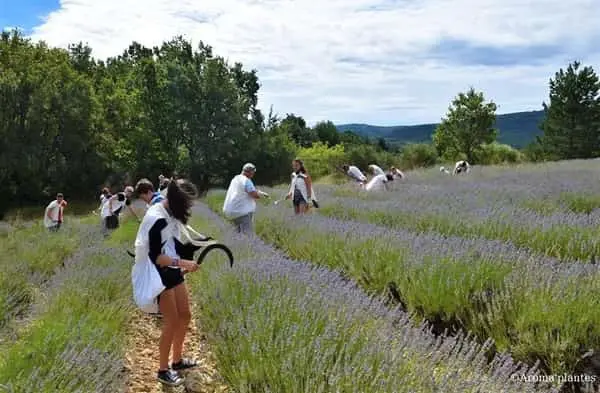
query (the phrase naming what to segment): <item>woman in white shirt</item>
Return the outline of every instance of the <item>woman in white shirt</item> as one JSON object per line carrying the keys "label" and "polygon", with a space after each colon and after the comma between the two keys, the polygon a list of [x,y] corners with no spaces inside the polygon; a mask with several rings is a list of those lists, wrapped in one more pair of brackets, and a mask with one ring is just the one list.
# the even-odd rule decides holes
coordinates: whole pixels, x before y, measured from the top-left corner
{"label": "woman in white shirt", "polygon": [[302,160],[298,159],[292,160],[292,167],[293,169],[291,187],[285,199],[292,199],[296,216],[297,215],[306,213],[309,208],[309,204],[312,203],[317,207],[319,206],[315,203],[316,199],[312,185],[312,179],[306,170]]}
{"label": "woman in white shirt", "polygon": [[[192,260],[193,256],[185,255],[183,243],[177,238],[181,236],[180,224],[187,224],[190,216],[194,197],[198,194],[192,184],[183,180],[171,181],[168,186],[166,199],[151,206],[146,213],[140,225],[136,239],[136,258],[146,258],[145,263],[152,263],[159,273],[164,289],[158,296],[158,306],[163,318],[162,332],[159,343],[159,361],[158,380],[162,383],[169,386],[178,386],[184,383],[184,378],[178,371],[198,366],[196,361],[182,357],[183,346],[191,315],[188,292],[184,278],[184,273],[197,271],[199,265]],[[172,348],[172,363],[169,368],[169,357]]]}

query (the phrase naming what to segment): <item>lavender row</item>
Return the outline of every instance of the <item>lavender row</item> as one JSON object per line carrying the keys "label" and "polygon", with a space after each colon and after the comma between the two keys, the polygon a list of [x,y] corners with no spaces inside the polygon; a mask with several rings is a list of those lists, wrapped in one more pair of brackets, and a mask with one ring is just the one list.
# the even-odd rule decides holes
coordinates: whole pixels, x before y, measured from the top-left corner
{"label": "lavender row", "polygon": [[589,260],[600,253],[600,245],[598,227],[600,214],[580,215],[565,213],[543,216],[533,212],[511,207],[489,207],[465,212],[459,207],[460,202],[444,206],[421,203],[408,203],[397,200],[382,202],[367,202],[350,198],[337,198],[323,201],[321,213],[345,219],[358,219],[394,227],[407,228],[419,231],[436,231],[446,234],[453,234],[466,237],[481,236],[490,239],[509,240],[520,246],[532,249],[537,252],[559,257],[563,259],[576,259]]}
{"label": "lavender row", "polygon": [[79,225],[80,249],[65,261],[39,289],[45,294],[34,305],[29,318],[32,322],[29,328],[11,344],[5,346],[0,364],[0,380],[7,392],[40,392],[59,391],[63,392],[122,391],[124,387],[120,375],[122,371],[122,347],[125,330],[122,325],[131,311],[130,302],[130,289],[128,279],[129,264],[123,264],[123,251],[106,247],[100,242],[103,237],[98,229]]}
{"label": "lavender row", "polygon": [[[511,375],[524,373],[507,355],[498,355],[490,366],[486,366],[485,353],[490,341],[482,348],[474,341],[459,335],[438,340],[423,328],[415,328],[415,323],[402,311],[386,307],[380,299],[370,297],[354,283],[344,278],[337,272],[289,259],[254,236],[242,237],[225,228],[225,239],[236,251],[250,255],[250,260],[239,263],[233,272],[225,268],[214,268],[205,285],[215,285],[214,291],[220,294],[213,297],[206,293],[210,301],[219,301],[217,306],[225,309],[224,313],[234,319],[214,324],[218,331],[217,340],[236,334],[238,351],[244,353],[243,337],[260,337],[267,340],[268,333],[262,336],[255,330],[261,328],[261,321],[253,320],[267,311],[282,333],[297,331],[296,334],[286,335],[290,341],[297,335],[307,340],[304,349],[315,349],[313,355],[305,361],[344,385],[323,387],[314,386],[313,391],[338,391],[343,387],[357,386],[352,391],[399,391],[403,385],[406,391],[498,391],[550,391],[551,389],[527,383],[511,381]],[[223,297],[223,291],[233,291],[234,283],[241,287],[248,287],[246,292],[236,294],[235,298],[242,298],[258,291],[262,295],[252,299],[258,304],[243,302],[248,318],[241,321],[235,319],[240,313],[227,311],[233,299]],[[289,313],[289,318],[295,318],[299,312],[302,325],[295,327],[284,326],[286,321],[278,319],[278,309],[290,309],[292,302],[295,311]],[[334,341],[341,334],[346,341],[337,354],[328,353],[332,348],[326,347],[319,350],[319,343]],[[275,356],[265,352],[268,343],[256,341],[247,356],[258,355],[263,359]],[[348,334],[351,326],[377,326],[376,334],[370,333],[369,340],[364,341],[363,333]],[[348,356],[346,360],[349,368],[340,370],[326,360],[332,357]],[[195,212],[216,222],[221,220],[205,206],[197,206]],[[294,375],[293,370],[284,367],[280,372],[290,374],[291,381],[296,376],[296,383],[302,379],[302,375]],[[298,360],[291,354],[280,361],[292,364]],[[376,390],[364,388],[364,382],[382,385]],[[299,332],[316,331],[310,340]],[[269,296],[269,291],[262,293],[257,286],[271,289],[274,293]],[[237,323],[245,325],[242,337],[237,334],[240,328]],[[315,327],[310,326],[312,318],[317,318],[319,325]],[[282,292],[275,289],[284,280]],[[284,391],[305,391],[299,388]],[[215,283],[225,282],[221,287]],[[361,367],[351,368],[355,363]],[[255,370],[258,375],[264,370]],[[403,373],[409,369],[411,373]]]}
{"label": "lavender row", "polygon": [[[594,348],[600,337],[600,300],[594,295],[600,289],[598,267],[575,262],[568,264],[547,257],[538,259],[513,245],[498,242],[446,237],[430,233],[419,234],[403,231],[387,231],[380,227],[362,223],[341,221],[317,216],[290,217],[290,212],[273,209],[263,209],[257,218],[257,230],[261,237],[273,242],[291,255],[312,260],[315,264],[339,268],[366,288],[379,293],[393,287],[398,300],[409,310],[446,326],[459,326],[478,335],[481,340],[491,336],[500,348],[514,352],[520,360],[532,361],[540,359],[545,369],[552,373],[572,373],[583,367],[593,374],[600,371],[583,358],[582,348]],[[573,310],[579,310],[576,324],[572,320]]]}
{"label": "lavender row", "polygon": [[284,224],[288,226],[301,226],[306,228],[311,232],[332,233],[342,237],[350,243],[364,241],[375,238],[382,242],[395,247],[410,249],[412,254],[417,257],[413,260],[416,264],[424,258],[447,258],[458,259],[468,257],[473,257],[512,264],[521,267],[526,267],[539,271],[545,271],[561,275],[581,274],[588,275],[600,272],[600,266],[573,259],[561,259],[536,253],[535,251],[520,247],[509,241],[490,239],[475,236],[467,238],[459,236],[447,235],[435,232],[419,232],[398,228],[391,228],[371,223],[352,220],[347,220],[315,214],[290,220],[290,211],[275,207],[262,208],[259,216],[260,220],[270,221]]}

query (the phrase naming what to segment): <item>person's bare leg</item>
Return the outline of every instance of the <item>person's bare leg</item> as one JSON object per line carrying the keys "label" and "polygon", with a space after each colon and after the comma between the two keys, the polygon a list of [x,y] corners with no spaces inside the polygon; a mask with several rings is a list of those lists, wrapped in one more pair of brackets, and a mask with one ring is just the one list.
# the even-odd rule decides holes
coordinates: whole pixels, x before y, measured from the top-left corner
{"label": "person's bare leg", "polygon": [[179,321],[179,317],[176,302],[175,293],[175,289],[164,290],[160,295],[159,306],[163,319],[163,323],[162,330],[159,342],[159,362],[160,360],[159,370],[163,371],[169,369],[169,354],[173,343],[174,337]]}
{"label": "person's bare leg", "polygon": [[305,203],[300,203],[299,208],[298,206],[299,210],[298,208],[300,214],[305,214],[307,210],[307,204]]}
{"label": "person's bare leg", "polygon": [[191,314],[189,302],[189,297],[187,287],[184,282],[174,288],[178,319],[177,327],[173,339],[173,363],[177,363],[181,360],[182,356],[185,338],[191,318]]}

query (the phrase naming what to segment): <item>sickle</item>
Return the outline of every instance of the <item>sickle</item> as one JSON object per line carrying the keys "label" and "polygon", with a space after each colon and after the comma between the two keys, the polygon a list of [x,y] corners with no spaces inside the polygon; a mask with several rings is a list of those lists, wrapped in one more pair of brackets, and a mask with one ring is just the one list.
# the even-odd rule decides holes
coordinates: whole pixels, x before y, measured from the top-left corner
{"label": "sickle", "polygon": [[[214,250],[219,249],[223,251],[227,256],[229,260],[230,267],[232,267],[234,263],[234,257],[232,252],[226,245],[219,243],[215,242],[203,248],[196,261],[198,265],[202,264],[208,253]],[[128,250],[126,250],[127,254],[133,258],[135,258],[135,253]],[[208,237],[202,240],[207,241],[212,240],[212,238]]]}

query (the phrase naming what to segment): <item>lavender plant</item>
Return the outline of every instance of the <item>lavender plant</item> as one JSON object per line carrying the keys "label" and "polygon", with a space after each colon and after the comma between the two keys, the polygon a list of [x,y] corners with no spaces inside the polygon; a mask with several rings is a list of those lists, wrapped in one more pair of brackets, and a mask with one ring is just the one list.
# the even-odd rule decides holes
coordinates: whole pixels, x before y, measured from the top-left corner
{"label": "lavender plant", "polygon": [[115,392],[123,390],[123,379],[119,377],[122,367],[125,333],[124,325],[132,310],[130,298],[129,269],[131,264],[123,263],[122,248],[111,248],[101,243],[102,236],[97,228],[81,227],[79,232],[81,248],[57,268],[48,280],[42,283],[38,290],[44,293],[43,297],[36,298],[30,317],[31,323],[21,331],[17,340],[4,346],[0,360],[0,380],[7,392]]}
{"label": "lavender plant", "polygon": [[[265,209],[257,221],[257,233],[266,240],[280,247],[290,256],[341,270],[368,290],[378,293],[392,290],[397,300],[403,303],[408,310],[444,327],[455,326],[469,330],[482,339],[489,337],[494,339],[499,349],[511,351],[518,359],[530,362],[541,360],[546,371],[554,373],[575,372],[583,352],[581,348],[596,348],[600,343],[600,315],[598,298],[593,294],[600,290],[598,266],[575,262],[566,264],[550,257],[538,258],[510,244],[482,239],[468,239],[430,234],[419,234],[402,231],[393,231],[367,224],[335,220],[317,216],[290,219],[289,215],[273,209]],[[576,313],[578,323],[570,322]]]}
{"label": "lavender plant", "polygon": [[[419,326],[405,313],[398,309],[390,309],[378,298],[369,296],[353,283],[334,271],[314,267],[307,263],[289,260],[254,236],[244,237],[232,233],[219,222],[221,238],[246,259],[233,270],[220,263],[207,263],[197,277],[195,296],[202,308],[201,321],[208,332],[223,374],[237,392],[424,392],[443,391],[447,392],[554,391],[550,387],[520,382],[511,375],[536,372],[514,363],[505,355],[498,355],[490,365],[485,356],[491,342],[480,345],[463,335],[435,338],[425,326]],[[205,207],[199,206],[195,211],[215,223],[220,219]],[[196,220],[195,224],[200,228],[209,228],[210,223]],[[218,227],[212,225],[209,230],[214,234]]]}
{"label": "lavender plant", "polygon": [[0,247],[3,251],[0,255],[0,304],[0,343],[3,335],[2,330],[16,317],[24,316],[34,298],[37,288],[54,274],[56,268],[62,264],[64,260],[75,251],[79,242],[81,226],[76,223],[67,227],[60,233],[49,233],[40,224],[15,226],[0,238]]}

